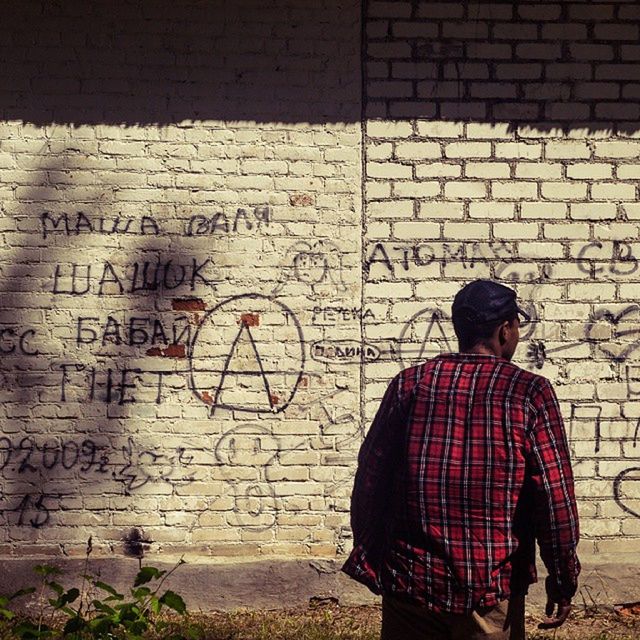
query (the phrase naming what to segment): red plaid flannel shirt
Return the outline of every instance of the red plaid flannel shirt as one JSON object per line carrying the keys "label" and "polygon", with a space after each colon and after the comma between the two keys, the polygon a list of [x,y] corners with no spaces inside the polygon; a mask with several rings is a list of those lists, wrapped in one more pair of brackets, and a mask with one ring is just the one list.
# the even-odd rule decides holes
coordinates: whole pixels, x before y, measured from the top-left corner
{"label": "red plaid flannel shirt", "polygon": [[417,602],[437,611],[467,613],[480,606],[493,606],[513,592],[526,592],[528,585],[536,580],[535,539],[549,573],[548,588],[557,597],[570,598],[575,594],[580,566],[577,556],[578,521],[567,442],[556,396],[549,381],[495,356],[462,353],[442,355],[398,374],[390,384],[360,452],[351,508],[354,548],[342,570],[378,594],[390,594]]}

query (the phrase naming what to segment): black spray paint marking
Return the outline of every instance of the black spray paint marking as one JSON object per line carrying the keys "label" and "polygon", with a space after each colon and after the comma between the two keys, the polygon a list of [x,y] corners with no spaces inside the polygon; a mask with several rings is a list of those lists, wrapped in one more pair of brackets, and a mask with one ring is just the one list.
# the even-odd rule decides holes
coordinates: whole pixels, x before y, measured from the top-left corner
{"label": "black spray paint marking", "polygon": [[188,264],[177,263],[172,260],[153,262],[137,262],[123,267],[104,260],[103,265],[89,264],[57,264],[55,268],[52,291],[55,294],[81,296],[89,294],[98,296],[132,294],[163,290],[167,291],[187,287],[191,292],[203,286],[210,289],[215,287],[215,277],[207,271],[214,265],[210,257],[205,259],[192,258]]}
{"label": "black spray paint marking", "polygon": [[5,436],[0,438],[0,473],[9,470],[17,474],[32,473],[37,473],[41,470],[49,471],[59,468],[70,470],[76,468],[82,473],[87,473],[91,471],[98,473],[106,473],[109,460],[104,453],[106,447],[98,445],[93,439],[85,439],[79,442],[54,438],[50,438],[39,444],[32,437],[26,436],[17,443]]}
{"label": "black spray paint marking", "polygon": [[[305,358],[304,339],[301,326],[293,311],[281,302],[259,294],[243,294],[228,299],[218,304],[204,316],[194,335],[189,355],[192,391],[201,401],[210,406],[211,415],[219,408],[246,411],[252,413],[279,413],[285,410],[293,400],[304,372]],[[279,340],[278,336],[282,332],[281,341],[292,346],[285,362],[279,362],[277,366],[265,367],[263,363],[264,335],[269,343]],[[207,339],[209,335],[218,338],[212,342],[219,342],[217,327],[232,326],[232,320],[238,327],[226,355],[210,355],[207,350]],[[258,400],[255,405],[241,399],[226,402],[222,397],[228,388],[237,386],[239,381],[253,391]],[[292,325],[295,331],[293,340],[289,331]],[[239,361],[245,363],[242,368],[236,365]],[[269,327],[266,334],[263,326]],[[242,348],[245,357],[239,352]]]}
{"label": "black spray paint marking", "polygon": [[446,315],[438,309],[425,308],[412,316],[408,322],[403,326],[399,339],[399,356],[401,364],[406,368],[413,363],[423,361],[430,357],[446,352],[452,351],[452,341],[449,334],[444,329],[443,324],[447,319]]}
{"label": "black spray paint marking", "polygon": [[375,320],[374,312],[369,309],[364,310],[356,307],[350,307],[332,306],[330,307],[314,307],[312,311],[312,324],[323,326],[334,326],[342,323],[363,322],[370,320]]}
{"label": "black spray paint marking", "polygon": [[123,484],[125,495],[129,495],[136,490],[145,486],[150,482],[167,482],[173,486],[192,483],[195,479],[192,474],[185,475],[193,461],[193,456],[187,453],[186,449],[182,447],[176,448],[170,455],[149,449],[141,449],[137,447],[132,438],[129,438],[127,444],[122,447],[122,454],[125,462],[120,468],[113,472],[112,477]]}
{"label": "black spray paint marking", "polygon": [[283,290],[288,282],[294,281],[308,285],[311,289],[313,296],[325,290],[337,291],[343,294],[347,289],[343,277],[342,254],[338,246],[328,240],[319,240],[315,242],[298,241],[288,249],[283,262],[281,275],[279,281],[272,291],[272,295],[277,295]]}
{"label": "black spray paint marking", "polygon": [[143,531],[137,528],[133,528],[123,536],[123,544],[124,554],[129,557],[142,558],[145,552],[149,547],[153,540],[146,535]]}
{"label": "black spray paint marking", "polygon": [[[230,467],[239,466],[252,466],[258,469],[260,476],[260,482],[245,482],[237,480],[228,480],[226,484],[230,485],[234,503],[233,510],[238,526],[249,526],[258,530],[267,530],[275,525],[277,508],[274,488],[266,479],[266,469],[276,461],[282,449],[279,439],[271,434],[267,428],[253,423],[237,425],[224,434],[215,446],[214,454],[217,464]],[[258,520],[263,516],[267,517],[266,522]]]}
{"label": "black spray paint marking", "polygon": [[76,327],[76,345],[93,345],[97,343],[103,346],[110,344],[118,346],[122,345],[130,347],[181,344],[189,347],[191,341],[191,319],[184,315],[176,317],[170,324],[163,323],[160,319],[147,316],[135,317],[130,317],[127,322],[121,322],[109,314],[104,322],[99,317],[89,317],[81,316],[77,318]]}
{"label": "black spray paint marking", "polygon": [[[640,487],[640,467],[631,467],[620,472],[613,482],[613,493],[615,501],[623,511],[637,518],[640,518],[640,512],[629,506],[625,501],[629,498],[629,494],[624,491],[623,483],[635,483],[635,487]],[[638,488],[633,492],[628,492],[639,496]]]}
{"label": "black spray paint marking", "polygon": [[627,365],[625,368],[625,376],[627,391],[627,396],[630,400],[640,395],[640,366],[634,365]]}
{"label": "black spray paint marking", "polygon": [[[377,242],[369,246],[364,265],[365,274],[369,274],[371,266],[375,264],[383,264],[391,275],[396,273],[396,264],[401,271],[408,271],[413,267],[426,267],[432,264],[442,264],[459,263],[466,269],[473,269],[478,264],[496,263],[498,271],[497,278],[502,274],[503,279],[512,279],[514,274],[508,275],[504,272],[511,267],[510,262],[518,260],[514,244],[501,241],[462,243],[438,242],[421,242],[409,243],[387,242]],[[529,280],[537,275],[537,271],[518,275],[520,280]]]}
{"label": "black spray paint marking", "polygon": [[356,340],[323,340],[325,341],[316,342],[311,345],[311,358],[316,361],[324,363],[351,364],[365,362],[375,362],[380,358],[381,352],[375,345],[361,342]]}
{"label": "black spray paint marking", "polygon": [[551,354],[557,353],[579,346],[580,343],[570,343],[551,348],[546,347],[545,343],[541,340],[533,340],[528,344],[526,356],[527,360],[536,366],[536,368],[541,369]]}
{"label": "black spray paint marking", "polygon": [[[218,442],[214,450],[214,457],[219,464],[231,466],[245,466],[250,464],[260,467],[268,466],[273,463],[281,449],[279,440],[264,426],[249,423],[234,427],[225,433]],[[251,456],[251,463],[246,460],[240,460],[243,454]]]}
{"label": "black spray paint marking", "polygon": [[59,498],[61,496],[43,493],[39,494],[35,494],[25,494],[18,505],[18,506],[11,510],[18,514],[16,525],[21,526],[29,525],[33,528],[41,528],[49,523],[51,516],[51,510],[44,502],[51,499]]}
{"label": "black spray paint marking", "polygon": [[185,236],[224,235],[246,231],[260,230],[262,225],[268,227],[272,218],[271,208],[267,205],[255,207],[250,214],[243,208],[238,208],[233,216],[220,212],[216,213],[211,216],[197,215],[191,216],[185,226]]}
{"label": "black spray paint marking", "polygon": [[161,231],[158,222],[151,216],[143,216],[138,219],[125,219],[118,216],[110,217],[96,217],[80,212],[73,214],[64,213],[57,216],[48,212],[43,212],[40,217],[42,237],[46,239],[49,235],[58,234],[63,234],[67,236],[77,236],[83,234],[118,235],[159,235]]}
{"label": "black spray paint marking", "polygon": [[[178,376],[183,377],[189,371],[181,370],[149,370],[138,368],[126,368],[118,369],[109,367],[105,369],[100,369],[80,363],[64,363],[59,366],[61,373],[59,386],[61,402],[76,401],[123,405],[137,402],[136,389],[145,388],[151,384],[155,385],[155,404],[162,404],[166,378],[170,376]],[[71,399],[67,398],[69,390],[79,397]]]}
{"label": "black spray paint marking", "polygon": [[59,470],[72,470],[83,476],[90,474],[111,474],[113,479],[123,484],[126,495],[153,481],[166,482],[174,485],[193,482],[194,477],[187,472],[193,461],[193,456],[183,446],[167,452],[152,448],[141,447],[131,437],[120,450],[111,448],[108,444],[99,444],[94,440],[88,438],[80,441],[51,438],[39,443],[32,437],[24,437],[20,440],[14,442],[4,435],[0,440],[0,472],[5,477],[15,478],[20,476],[37,474],[46,477],[47,472]]}
{"label": "black spray paint marking", "polygon": [[633,254],[632,246],[627,242],[617,240],[612,242],[610,254],[598,257],[593,255],[593,250],[602,250],[604,247],[603,243],[597,241],[589,243],[583,246],[578,254],[577,265],[580,271],[591,276],[594,279],[605,271],[605,266],[596,266],[599,264],[608,264],[608,269],[609,273],[620,276],[631,275],[637,272],[638,268],[638,260]]}
{"label": "black spray paint marking", "polygon": [[[615,313],[606,309],[595,312],[585,327],[585,341],[595,343],[600,351],[615,362],[624,362],[630,354],[640,347],[640,320],[638,316],[640,305],[631,305],[619,312]],[[592,336],[595,327],[603,324],[609,324],[613,332],[612,340],[628,337],[636,338],[624,348],[619,347],[615,349],[617,345]],[[635,314],[635,322],[632,328],[622,329],[629,318]]]}
{"label": "black spray paint marking", "polygon": [[[569,440],[571,441],[573,437],[574,423],[578,421],[584,422],[587,421],[593,421],[594,425],[594,449],[596,454],[600,451],[601,439],[601,417],[603,409],[601,405],[586,405],[571,404],[570,425],[570,435]],[[591,414],[579,415],[580,412],[592,412]]]}
{"label": "black spray paint marking", "polygon": [[[436,241],[407,243],[391,241],[371,243],[367,248],[367,256],[364,263],[364,271],[368,275],[372,266],[378,264],[383,266],[389,275],[397,275],[398,271],[406,272],[415,267],[426,267],[432,264],[443,265],[458,263],[465,269],[473,270],[477,264],[495,264],[495,277],[504,280],[529,281],[538,277],[537,264],[545,264],[547,276],[557,258],[538,258],[529,271],[520,272],[521,264],[529,261],[518,257],[517,243],[509,243],[504,241],[466,242],[453,243]],[[611,242],[611,250],[599,241],[584,244],[578,253],[578,257],[566,261],[576,264],[579,270],[594,279],[606,271],[617,276],[629,276],[638,272],[639,262],[630,243],[618,240]]]}
{"label": "black spray paint marking", "polygon": [[28,356],[38,356],[39,352],[32,346],[31,341],[36,337],[36,330],[32,328],[22,328],[13,326],[0,328],[0,355],[9,355],[16,354]]}

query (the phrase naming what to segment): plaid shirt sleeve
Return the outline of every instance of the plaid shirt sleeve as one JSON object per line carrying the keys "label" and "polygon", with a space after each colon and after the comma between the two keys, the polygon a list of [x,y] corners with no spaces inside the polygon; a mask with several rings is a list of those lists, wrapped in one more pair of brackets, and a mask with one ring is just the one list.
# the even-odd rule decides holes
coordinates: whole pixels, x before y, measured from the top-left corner
{"label": "plaid shirt sleeve", "polygon": [[547,581],[547,592],[555,601],[570,599],[575,595],[580,565],[576,552],[579,535],[578,517],[567,441],[556,395],[548,380],[542,378],[532,396],[532,422],[527,441],[527,457],[528,475],[534,486],[535,518],[536,534],[542,559],[549,573]]}
{"label": "plaid shirt sleeve", "polygon": [[394,476],[399,462],[397,458],[400,449],[397,445],[404,423],[404,415],[400,399],[400,376],[398,375],[390,384],[385,393],[373,422],[361,447],[358,458],[358,464],[351,501],[351,524],[355,546],[360,545],[367,549],[370,561],[375,561],[377,553],[382,551],[387,533],[385,524],[392,522],[390,511],[394,493]]}

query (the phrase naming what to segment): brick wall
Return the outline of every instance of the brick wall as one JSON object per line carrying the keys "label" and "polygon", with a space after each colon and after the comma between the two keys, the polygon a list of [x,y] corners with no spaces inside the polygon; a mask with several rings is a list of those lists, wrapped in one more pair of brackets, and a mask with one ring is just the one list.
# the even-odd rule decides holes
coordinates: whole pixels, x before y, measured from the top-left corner
{"label": "brick wall", "polygon": [[[491,277],[514,285],[533,317],[516,355],[516,362],[553,380],[561,401],[570,438],[582,519],[582,553],[639,550],[638,359],[638,185],[640,149],[637,139],[639,61],[637,7],[632,2],[492,3],[371,1],[367,13],[366,223],[365,240],[366,299],[380,306],[376,321],[365,325],[365,335],[371,339],[396,339],[400,363],[408,365],[456,345],[449,316],[451,299],[464,282],[477,277]],[[397,370],[397,362],[366,364],[366,397],[370,415],[388,376]]]}
{"label": "brick wall", "polygon": [[4,25],[0,138],[2,419],[0,439],[0,544],[3,554],[82,554],[91,534],[96,553],[135,551],[135,538],[148,539],[150,552],[210,555],[332,554],[346,534],[349,480],[359,434],[359,367],[352,355],[346,368],[321,346],[328,340],[359,345],[361,284],[360,8],[327,0],[310,8],[289,0],[269,4],[232,1],[219,3],[125,3],[112,16],[104,3],[15,3]]}
{"label": "brick wall", "polygon": [[493,3],[370,1],[364,6],[335,0],[309,4],[290,0],[263,5],[230,1],[219,3],[125,3],[114,16],[100,3],[10,3],[4,20],[0,74],[0,336],[2,393],[0,448],[0,549],[4,555],[81,554],[90,534],[98,553],[130,553],[141,536],[152,553],[188,552],[197,556],[340,555],[350,546],[348,506],[357,449],[391,374],[426,357],[456,347],[448,312],[454,293],[469,279],[489,276],[513,285],[535,320],[524,332],[516,363],[551,378],[561,399],[573,454],[584,534],[583,554],[640,549],[638,292],[639,62],[637,11],[634,2]]}

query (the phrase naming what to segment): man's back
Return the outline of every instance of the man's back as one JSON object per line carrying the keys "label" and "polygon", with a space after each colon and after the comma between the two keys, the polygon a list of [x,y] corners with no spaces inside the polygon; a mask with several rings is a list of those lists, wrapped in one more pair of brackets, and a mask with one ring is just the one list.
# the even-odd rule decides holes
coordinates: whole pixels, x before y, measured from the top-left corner
{"label": "man's back", "polygon": [[361,451],[352,504],[352,521],[355,548],[345,566],[345,571],[375,591],[402,597],[439,612],[466,613],[479,606],[492,607],[515,591],[523,592],[535,578],[533,526],[534,520],[544,561],[557,567],[558,588],[572,597],[579,567],[575,554],[577,519],[566,441],[555,395],[548,380],[524,370],[499,357],[471,353],[446,354],[400,373],[392,382]]}

